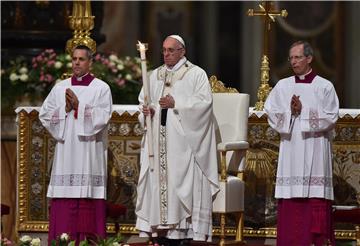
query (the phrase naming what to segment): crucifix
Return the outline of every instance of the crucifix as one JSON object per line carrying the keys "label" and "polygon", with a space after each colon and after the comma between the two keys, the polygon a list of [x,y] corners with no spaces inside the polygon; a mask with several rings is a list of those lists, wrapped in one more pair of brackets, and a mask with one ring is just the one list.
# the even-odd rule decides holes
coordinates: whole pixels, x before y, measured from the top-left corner
{"label": "crucifix", "polygon": [[269,72],[270,68],[269,67],[268,48],[269,34],[271,27],[271,23],[275,21],[276,16],[286,17],[288,14],[286,10],[278,11],[274,9],[274,3],[269,1],[262,1],[259,5],[260,10],[249,9],[247,14],[250,16],[261,16],[263,20],[264,25],[264,29],[263,55],[262,55],[260,71],[261,75],[260,84],[257,94],[258,100],[255,105],[255,110],[263,110],[264,104],[266,99],[272,88],[268,85],[269,77]]}

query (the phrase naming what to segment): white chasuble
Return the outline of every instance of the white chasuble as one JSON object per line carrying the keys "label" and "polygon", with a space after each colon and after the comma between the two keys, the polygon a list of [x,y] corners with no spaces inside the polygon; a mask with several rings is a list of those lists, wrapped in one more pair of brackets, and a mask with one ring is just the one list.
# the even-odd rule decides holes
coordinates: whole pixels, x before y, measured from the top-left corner
{"label": "white chasuble", "polygon": [[[171,239],[192,238],[196,240],[211,240],[212,230],[212,201],[218,190],[218,178],[215,134],[212,113],[212,97],[210,85],[206,73],[202,69],[187,61],[174,71],[168,71],[165,66],[157,68],[150,76],[150,90],[152,107],[156,110],[152,120],[154,155],[154,171],[149,170],[148,149],[148,144],[145,133],[142,141],[141,160],[141,168],[138,186],[138,194],[136,207],[137,221],[136,225],[139,230],[156,236],[160,229],[166,230],[166,236]],[[165,111],[160,109],[159,99],[168,94],[174,97],[176,107],[168,109],[165,120],[165,124],[161,124],[161,115]],[[143,90],[138,97],[141,105],[144,101]],[[144,119],[141,113],[139,119],[144,125]]]}
{"label": "white chasuble", "polygon": [[[333,129],[338,118],[339,104],[335,90],[331,82],[317,75],[311,83],[296,83],[294,75],[279,81],[269,95],[265,103],[265,108],[270,126],[280,134],[280,144],[276,183],[275,194],[275,198],[322,198],[333,200],[332,165],[332,155],[331,142],[333,133]],[[302,106],[301,114],[295,117],[291,115],[291,111],[290,102],[293,95],[299,96]]]}
{"label": "white chasuble", "polygon": [[[43,125],[55,139],[57,141],[54,156],[47,196],[53,198],[87,198],[106,199],[107,165],[107,124],[111,116],[112,108],[112,98],[109,86],[104,82],[98,79],[94,78],[88,86],[72,86],[71,79],[67,79],[55,85],[44,102],[40,110],[39,117]],[[76,94],[79,101],[77,116],[75,118],[75,110],[65,113],[65,92],[68,87]]]}

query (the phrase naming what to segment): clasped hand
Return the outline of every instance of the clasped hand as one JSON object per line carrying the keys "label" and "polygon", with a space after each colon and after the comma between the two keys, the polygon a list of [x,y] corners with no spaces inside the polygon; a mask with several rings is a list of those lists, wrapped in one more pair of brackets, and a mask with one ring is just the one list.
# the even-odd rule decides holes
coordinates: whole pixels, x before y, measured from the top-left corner
{"label": "clasped hand", "polygon": [[169,94],[164,97],[160,98],[159,103],[161,107],[162,108],[164,109],[169,108],[173,108],[175,107],[175,103],[174,98],[170,95]]}
{"label": "clasped hand", "polygon": [[73,91],[69,88],[67,88],[66,91],[65,95],[66,101],[66,105],[65,109],[67,113],[71,111],[72,109],[77,110],[79,102],[77,97]]}
{"label": "clasped hand", "polygon": [[299,98],[300,96],[293,95],[291,101],[291,111],[292,115],[293,115],[297,116],[301,114],[302,106],[302,104]]}

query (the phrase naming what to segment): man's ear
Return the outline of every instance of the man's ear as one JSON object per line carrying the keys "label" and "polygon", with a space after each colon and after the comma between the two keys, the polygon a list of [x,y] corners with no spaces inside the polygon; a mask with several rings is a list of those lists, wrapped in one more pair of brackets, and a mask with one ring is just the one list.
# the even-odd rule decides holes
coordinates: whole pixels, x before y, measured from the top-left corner
{"label": "man's ear", "polygon": [[308,65],[309,64],[312,62],[313,58],[313,56],[309,56],[307,57],[306,57]]}
{"label": "man's ear", "polygon": [[186,52],[185,48],[183,48],[182,51],[182,56],[185,56]]}

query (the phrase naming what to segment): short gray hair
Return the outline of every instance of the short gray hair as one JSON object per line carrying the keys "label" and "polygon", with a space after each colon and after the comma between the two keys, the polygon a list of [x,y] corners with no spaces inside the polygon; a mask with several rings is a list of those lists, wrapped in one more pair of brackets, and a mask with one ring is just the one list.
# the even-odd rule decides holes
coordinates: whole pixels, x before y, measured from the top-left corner
{"label": "short gray hair", "polygon": [[73,52],[77,49],[81,50],[85,50],[86,52],[86,54],[89,60],[92,60],[93,59],[93,55],[91,49],[85,45],[80,45],[76,46],[73,50]]}
{"label": "short gray hair", "polygon": [[304,41],[300,40],[295,42],[290,46],[289,50],[290,52],[290,49],[294,47],[294,46],[303,45],[304,52],[304,56],[306,57],[310,56],[314,56],[314,52],[313,49],[310,44],[306,41]]}

